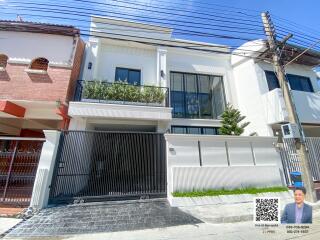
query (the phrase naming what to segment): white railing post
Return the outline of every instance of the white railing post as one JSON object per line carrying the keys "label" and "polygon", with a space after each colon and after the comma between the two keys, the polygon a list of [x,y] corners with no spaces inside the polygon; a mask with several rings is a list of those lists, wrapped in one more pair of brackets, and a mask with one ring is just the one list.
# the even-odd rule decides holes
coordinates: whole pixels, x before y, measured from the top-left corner
{"label": "white railing post", "polygon": [[59,144],[60,136],[61,133],[59,131],[51,130],[44,130],[46,140],[43,145],[39,162],[37,172],[33,189],[31,201],[30,206],[34,208],[39,209],[45,208],[48,204],[50,187],[55,164],[56,157]]}

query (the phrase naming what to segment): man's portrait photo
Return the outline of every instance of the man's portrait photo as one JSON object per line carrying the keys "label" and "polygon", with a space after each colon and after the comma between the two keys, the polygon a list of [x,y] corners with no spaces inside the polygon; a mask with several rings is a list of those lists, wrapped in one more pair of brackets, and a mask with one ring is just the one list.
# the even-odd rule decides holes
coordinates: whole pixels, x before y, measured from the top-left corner
{"label": "man's portrait photo", "polygon": [[306,193],[306,189],[303,187],[298,187],[294,189],[294,198],[295,202],[287,204],[281,217],[281,223],[284,224],[311,224],[312,222],[312,206],[309,205],[304,202],[305,197]]}

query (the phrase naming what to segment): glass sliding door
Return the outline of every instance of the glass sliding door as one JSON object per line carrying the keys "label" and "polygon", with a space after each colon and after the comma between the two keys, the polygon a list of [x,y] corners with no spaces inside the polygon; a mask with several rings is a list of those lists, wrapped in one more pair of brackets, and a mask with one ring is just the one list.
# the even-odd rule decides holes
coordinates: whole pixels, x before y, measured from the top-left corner
{"label": "glass sliding door", "polygon": [[226,104],[224,87],[222,79],[222,77],[218,76],[214,76],[213,78],[212,76],[213,82],[212,86],[213,90],[213,94],[214,112],[213,117],[216,119],[220,117],[224,111],[225,109]]}
{"label": "glass sliding door", "polygon": [[200,75],[198,76],[199,96],[199,101],[200,113],[199,117],[203,119],[212,119],[213,117],[213,113],[212,84],[212,79],[210,76],[204,75]]}
{"label": "glass sliding door", "polygon": [[176,118],[184,118],[185,116],[185,96],[184,87],[183,74],[179,73],[173,73],[170,75],[171,79],[170,85],[171,93],[171,106],[173,109],[173,117]]}
{"label": "glass sliding door", "polygon": [[192,74],[184,74],[185,93],[186,103],[186,118],[199,118],[199,108],[198,93],[197,80],[197,76]]}
{"label": "glass sliding door", "polygon": [[210,119],[216,119],[221,115],[225,108],[226,103],[223,82],[223,78],[219,76],[215,76],[200,74],[181,73],[177,72],[171,72],[170,75],[171,107],[173,108],[173,118],[178,118]]}

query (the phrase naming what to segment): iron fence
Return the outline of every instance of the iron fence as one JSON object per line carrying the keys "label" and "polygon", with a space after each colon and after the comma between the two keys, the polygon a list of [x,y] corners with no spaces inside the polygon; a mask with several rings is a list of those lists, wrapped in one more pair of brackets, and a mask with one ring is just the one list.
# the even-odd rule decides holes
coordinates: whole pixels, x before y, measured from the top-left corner
{"label": "iron fence", "polygon": [[78,80],[77,83],[74,101],[93,102],[115,104],[137,105],[161,107],[169,107],[169,91],[167,87],[162,87],[142,85],[133,85],[122,82],[91,81]]}
{"label": "iron fence", "polygon": [[28,206],[30,202],[35,178],[40,157],[43,143],[45,139],[10,138],[9,138],[5,137],[0,138],[0,204],[6,204],[22,206]]}
{"label": "iron fence", "polygon": [[[292,184],[290,174],[292,172],[301,171],[300,158],[297,151],[294,139],[283,139],[283,142],[280,147],[280,153],[287,184],[290,185]],[[307,155],[311,170],[312,176],[314,181],[320,181],[320,138],[312,137],[305,137],[306,141]]]}
{"label": "iron fence", "polygon": [[90,131],[62,131],[60,142],[50,193],[49,202],[50,204],[62,202],[83,201],[89,201],[103,199],[113,200],[123,198],[158,197],[166,195],[166,165],[165,142],[163,134],[151,133],[106,132]]}

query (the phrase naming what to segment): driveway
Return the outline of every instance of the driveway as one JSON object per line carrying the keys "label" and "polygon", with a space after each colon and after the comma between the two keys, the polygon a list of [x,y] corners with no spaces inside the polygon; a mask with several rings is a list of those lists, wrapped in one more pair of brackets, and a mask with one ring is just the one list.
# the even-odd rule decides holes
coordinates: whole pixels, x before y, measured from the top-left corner
{"label": "driveway", "polygon": [[6,237],[16,238],[19,237],[35,237],[58,236],[80,234],[100,233],[105,232],[127,231],[158,228],[169,227],[183,225],[194,225],[202,222],[198,219],[174,207],[171,207],[167,200],[158,200],[136,201],[127,201],[107,203],[90,203],[75,205],[69,205],[61,206],[45,209],[30,219],[22,223],[16,228],[9,233]]}

